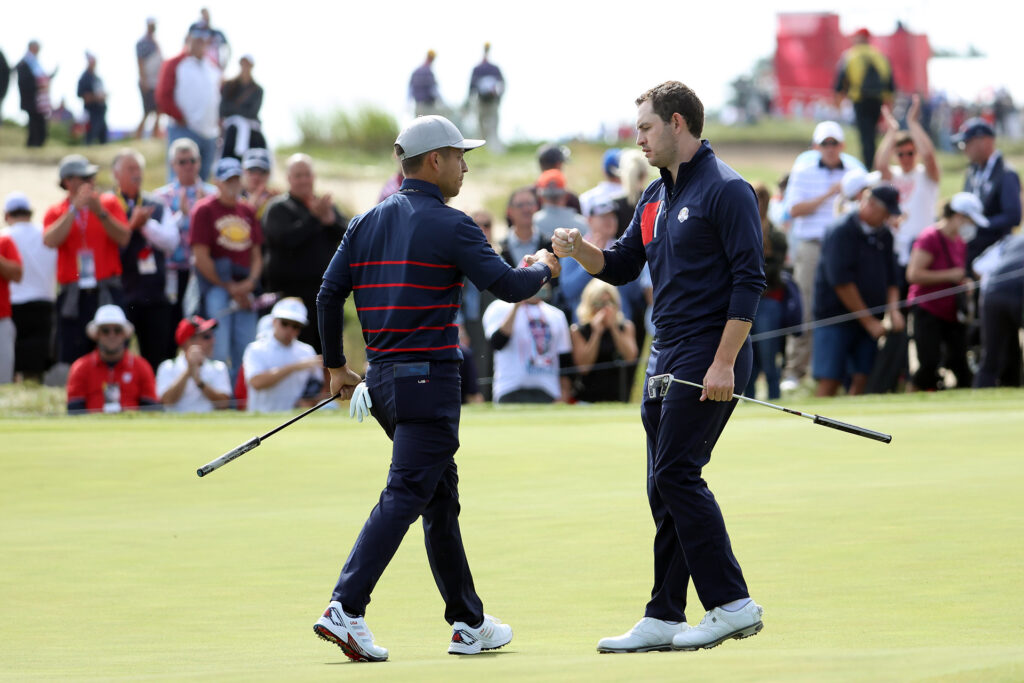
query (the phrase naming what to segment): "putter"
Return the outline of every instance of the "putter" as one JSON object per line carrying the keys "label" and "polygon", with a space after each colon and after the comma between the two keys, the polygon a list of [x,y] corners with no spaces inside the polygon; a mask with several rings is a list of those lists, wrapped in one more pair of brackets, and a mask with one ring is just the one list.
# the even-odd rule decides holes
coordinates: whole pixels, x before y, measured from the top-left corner
{"label": "putter", "polygon": [[214,460],[197,469],[197,476],[202,477],[261,445],[264,440],[288,426],[340,397],[340,392],[322,401],[263,435],[254,437]]}
{"label": "putter", "polygon": [[[749,397],[733,393],[732,397],[810,419],[816,424],[821,425],[888,444],[893,440],[891,435],[875,431],[815,414],[806,413]],[[652,399],[665,396],[673,382],[675,382],[696,388],[703,389],[703,385],[676,378],[670,373],[650,377],[648,383],[648,396]]]}

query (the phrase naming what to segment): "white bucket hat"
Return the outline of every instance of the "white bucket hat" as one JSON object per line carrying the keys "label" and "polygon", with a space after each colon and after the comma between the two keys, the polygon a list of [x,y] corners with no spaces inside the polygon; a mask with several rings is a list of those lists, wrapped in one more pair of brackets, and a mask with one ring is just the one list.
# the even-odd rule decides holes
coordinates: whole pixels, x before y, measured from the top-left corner
{"label": "white bucket hat", "polygon": [[134,332],[134,328],[131,322],[128,321],[123,310],[119,306],[112,304],[107,304],[99,307],[96,312],[92,321],[87,324],[86,329],[87,336],[92,340],[96,340],[98,336],[99,327],[106,325],[116,325],[122,327],[125,331],[127,336],[132,336]]}

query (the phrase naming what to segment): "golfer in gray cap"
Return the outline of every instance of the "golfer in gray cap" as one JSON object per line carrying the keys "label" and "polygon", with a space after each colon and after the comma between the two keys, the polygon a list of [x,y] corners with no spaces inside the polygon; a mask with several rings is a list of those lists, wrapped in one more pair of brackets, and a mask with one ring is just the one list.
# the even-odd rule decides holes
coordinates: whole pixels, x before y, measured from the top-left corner
{"label": "golfer in gray cap", "polygon": [[[331,392],[351,399],[350,414],[360,419],[372,414],[393,442],[391,467],[385,488],[365,524],[343,568],[326,610],[313,627],[318,636],[335,644],[352,660],[384,661],[389,651],[375,643],[364,618],[370,595],[412,523],[422,516],[428,561],[445,605],[445,619],[452,627],[449,654],[473,655],[509,644],[513,629],[486,614],[475,590],[459,528],[458,474],[455,460],[461,404],[460,362],[456,317],[461,306],[463,278],[509,302],[526,300],[559,271],[558,259],[544,249],[526,258],[528,264],[513,270],[488,244],[481,229],[464,213],[446,206],[446,199],[458,195],[467,169],[464,152],[485,144],[483,140],[465,140],[455,125],[439,115],[419,117],[396,138],[395,151],[406,176],[400,190],[366,213],[353,219],[327,270],[317,300],[324,361],[331,373]],[[353,293],[366,345],[368,365],[365,382],[347,366],[342,344],[343,305]]]}

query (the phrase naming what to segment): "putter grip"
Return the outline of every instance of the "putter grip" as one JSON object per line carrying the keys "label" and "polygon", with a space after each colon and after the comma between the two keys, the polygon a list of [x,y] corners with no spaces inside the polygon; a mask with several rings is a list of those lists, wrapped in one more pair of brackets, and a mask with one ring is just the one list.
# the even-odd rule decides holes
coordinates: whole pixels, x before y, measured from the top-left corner
{"label": "putter grip", "polygon": [[878,432],[829,418],[818,415],[814,416],[814,423],[856,435],[886,443],[890,443],[892,439],[891,435]]}
{"label": "putter grip", "polygon": [[260,445],[261,441],[260,437],[256,436],[214,460],[203,466],[197,470],[197,476],[202,477],[237,458]]}

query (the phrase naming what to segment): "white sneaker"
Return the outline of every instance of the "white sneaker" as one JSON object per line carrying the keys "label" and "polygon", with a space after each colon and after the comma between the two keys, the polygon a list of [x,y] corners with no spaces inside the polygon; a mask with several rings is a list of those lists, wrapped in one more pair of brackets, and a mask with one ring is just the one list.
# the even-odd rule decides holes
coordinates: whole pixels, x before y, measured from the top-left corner
{"label": "white sneaker", "polygon": [[448,649],[448,654],[459,655],[471,655],[478,654],[483,651],[501,648],[512,640],[513,635],[512,628],[491,615],[485,614],[483,622],[479,628],[473,628],[464,622],[454,622],[452,637]]}
{"label": "white sneaker", "polygon": [[794,391],[800,387],[800,379],[792,376],[788,376],[781,381],[779,387],[781,391],[789,392]]}
{"label": "white sneaker", "polygon": [[689,628],[686,622],[671,623],[655,618],[644,617],[629,631],[619,636],[600,639],[596,650],[603,653],[622,653],[635,652],[666,651],[671,649],[674,636],[685,631]]}
{"label": "white sneaker", "polygon": [[381,662],[388,658],[388,649],[377,646],[373,641],[373,635],[366,625],[363,617],[351,617],[345,614],[341,604],[333,600],[314,626],[314,632],[322,639],[337,645],[347,657],[355,661]]}
{"label": "white sneaker", "polygon": [[672,640],[672,649],[689,651],[712,648],[729,639],[741,639],[756,635],[763,627],[762,619],[763,609],[752,600],[742,608],[734,612],[729,612],[717,607],[708,612],[699,624],[674,636]]}

